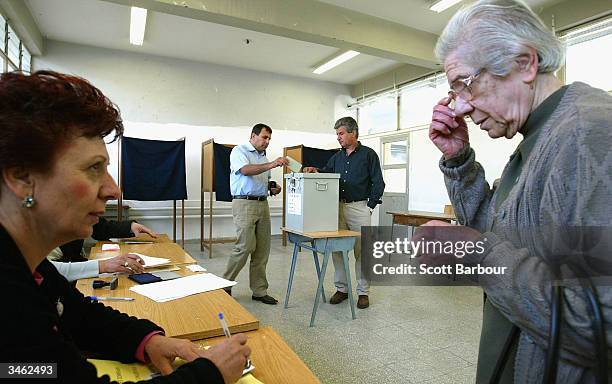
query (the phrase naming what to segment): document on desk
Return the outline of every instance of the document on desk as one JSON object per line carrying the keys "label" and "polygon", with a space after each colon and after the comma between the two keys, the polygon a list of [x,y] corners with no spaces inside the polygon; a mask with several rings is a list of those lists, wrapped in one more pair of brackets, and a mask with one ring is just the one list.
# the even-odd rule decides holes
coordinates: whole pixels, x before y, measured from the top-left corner
{"label": "document on desk", "polygon": [[[157,370],[152,364],[147,365],[140,363],[135,363],[125,364],[117,361],[92,359],[87,360],[96,367],[98,377],[105,375],[109,376],[111,381],[115,381],[120,383],[127,382],[135,382],[143,380],[148,380],[160,375]],[[237,384],[264,384],[249,373],[243,373],[242,378],[235,383]],[[177,358],[172,365],[175,370],[186,362],[184,360]]]}
{"label": "document on desk", "polygon": [[170,263],[170,259],[166,258],[161,258],[149,256],[142,254],[134,252],[130,252],[130,254],[135,255],[141,258],[144,262],[144,267],[147,268],[157,267],[163,265],[169,264]]}
{"label": "document on desk", "polygon": [[236,282],[227,280],[210,273],[201,273],[172,280],[140,285],[131,287],[130,290],[147,297],[157,302],[165,302],[200,293],[233,286]]}

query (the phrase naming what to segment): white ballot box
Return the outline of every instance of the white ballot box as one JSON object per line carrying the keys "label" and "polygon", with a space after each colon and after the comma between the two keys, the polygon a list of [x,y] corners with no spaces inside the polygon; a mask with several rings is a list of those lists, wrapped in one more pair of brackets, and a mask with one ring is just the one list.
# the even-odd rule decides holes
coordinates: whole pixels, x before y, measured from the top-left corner
{"label": "white ballot box", "polygon": [[338,231],[339,182],[340,174],[330,173],[289,173],[284,175],[285,179],[285,227],[294,230],[301,232],[330,231]]}

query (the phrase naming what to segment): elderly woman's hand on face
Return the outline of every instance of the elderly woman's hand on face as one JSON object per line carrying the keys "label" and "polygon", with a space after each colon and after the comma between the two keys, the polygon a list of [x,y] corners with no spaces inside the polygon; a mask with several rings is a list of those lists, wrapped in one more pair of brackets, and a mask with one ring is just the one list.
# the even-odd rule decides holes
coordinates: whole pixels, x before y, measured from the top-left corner
{"label": "elderly woman's hand on face", "polygon": [[456,116],[454,110],[449,106],[452,100],[451,95],[440,100],[436,106],[434,106],[433,111],[432,121],[429,128],[429,138],[434,144],[443,154],[446,160],[455,156],[469,142],[468,130],[467,125],[463,117]]}
{"label": "elderly woman's hand on face", "polygon": [[140,273],[144,272],[144,262],[141,258],[136,255],[132,254],[124,254],[108,259],[99,261],[99,269],[100,273],[126,272],[131,274],[132,273]]}

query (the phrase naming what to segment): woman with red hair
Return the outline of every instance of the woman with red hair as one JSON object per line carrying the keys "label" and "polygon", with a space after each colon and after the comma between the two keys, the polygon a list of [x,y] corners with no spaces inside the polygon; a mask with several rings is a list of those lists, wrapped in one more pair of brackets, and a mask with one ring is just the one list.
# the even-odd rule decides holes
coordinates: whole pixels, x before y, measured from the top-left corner
{"label": "woman with red hair", "polygon": [[[69,241],[88,237],[104,211],[106,201],[118,197],[119,189],[107,170],[109,158],[103,138],[114,132],[114,140],[123,134],[123,124],[118,110],[102,92],[83,79],[54,72],[41,71],[28,75],[15,72],[2,74],[0,78],[0,239],[0,292],[5,293],[1,320],[0,361],[4,363],[21,363],[28,362],[57,363],[57,381],[69,383],[108,383],[108,376],[98,378],[95,367],[84,358],[81,350],[93,351],[104,358],[127,362],[150,361],[165,375],[150,381],[158,383],[226,383],[234,381],[240,377],[250,352],[244,335],[235,336],[225,343],[204,351],[189,341],[165,337],[162,329],[149,321],[137,319],[90,300],[69,284],[46,259],[46,255],[54,248]],[[177,356],[190,362],[172,373],[171,363]]]}

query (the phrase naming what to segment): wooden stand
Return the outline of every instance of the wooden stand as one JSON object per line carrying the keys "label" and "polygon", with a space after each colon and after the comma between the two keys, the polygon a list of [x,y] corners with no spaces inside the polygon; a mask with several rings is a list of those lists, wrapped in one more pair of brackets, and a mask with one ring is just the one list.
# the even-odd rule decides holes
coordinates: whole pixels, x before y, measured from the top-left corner
{"label": "wooden stand", "polygon": [[[201,198],[200,221],[201,226],[200,237],[200,248],[202,252],[206,246],[209,252],[209,258],[212,258],[212,249],[213,243],[225,243],[234,242],[236,239],[213,239],[213,203],[214,181],[215,172],[214,161],[214,140],[210,139],[202,143],[201,160]],[[209,231],[207,240],[204,238],[205,194],[208,191],[209,201],[208,213],[209,225]],[[222,144],[228,148],[232,148],[236,145],[226,144]]]}
{"label": "wooden stand", "polygon": [[[285,157],[289,156],[298,162],[303,163],[303,145],[296,145],[298,146],[286,147],[283,150],[283,156]],[[285,193],[286,187],[286,183],[284,175],[291,172],[287,166],[283,166],[283,174],[282,187],[283,193]],[[286,224],[286,203],[285,198],[283,198],[282,221],[282,227],[284,228]],[[282,230],[282,245],[285,246],[287,245],[287,235],[286,231]]]}

